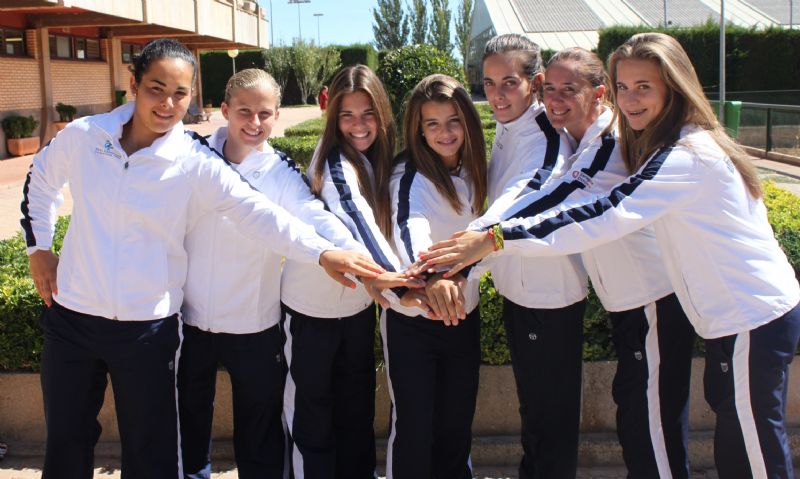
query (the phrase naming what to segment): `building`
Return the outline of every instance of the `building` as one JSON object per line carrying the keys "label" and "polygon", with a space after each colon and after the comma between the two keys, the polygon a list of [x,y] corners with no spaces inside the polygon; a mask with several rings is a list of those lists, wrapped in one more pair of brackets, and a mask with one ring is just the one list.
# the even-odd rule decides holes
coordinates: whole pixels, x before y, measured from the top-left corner
{"label": "building", "polygon": [[[702,24],[710,20],[718,22],[720,14],[720,2],[715,0],[481,0],[476,0],[473,16],[468,59],[468,82],[474,86],[480,85],[482,76],[481,56],[487,41],[495,35],[511,33],[524,34],[543,48],[556,51],[568,47],[577,46],[591,50],[597,47],[599,37],[598,30],[615,25],[685,27]],[[725,17],[728,22],[747,27],[762,27],[787,25],[792,15],[795,25],[800,14],[796,10],[790,13],[791,3],[784,0],[725,0]]]}
{"label": "building", "polygon": [[[131,100],[129,89],[131,57],[139,52],[144,44],[155,38],[171,37],[183,42],[200,59],[199,54],[202,50],[267,48],[269,35],[264,10],[253,0],[0,0],[0,119],[13,114],[35,117],[40,123],[37,132],[43,144],[55,134],[53,123],[59,119],[55,107],[59,102],[76,106],[79,116],[108,111],[116,105],[118,93]],[[202,106],[202,85],[198,74],[194,103]],[[0,158],[7,156],[5,136],[0,130]]]}

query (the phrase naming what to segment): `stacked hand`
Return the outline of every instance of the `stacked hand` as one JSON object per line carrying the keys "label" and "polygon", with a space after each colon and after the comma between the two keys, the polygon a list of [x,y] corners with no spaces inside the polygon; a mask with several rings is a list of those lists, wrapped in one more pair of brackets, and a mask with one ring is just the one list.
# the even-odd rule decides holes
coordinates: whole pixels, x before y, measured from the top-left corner
{"label": "stacked hand", "polygon": [[474,231],[461,231],[456,233],[449,239],[433,244],[428,250],[420,255],[421,261],[412,266],[408,273],[416,274],[430,270],[435,266],[439,267],[450,266],[450,270],[443,274],[443,278],[451,278],[468,265],[476,263],[494,251],[495,245],[491,237],[484,232]]}

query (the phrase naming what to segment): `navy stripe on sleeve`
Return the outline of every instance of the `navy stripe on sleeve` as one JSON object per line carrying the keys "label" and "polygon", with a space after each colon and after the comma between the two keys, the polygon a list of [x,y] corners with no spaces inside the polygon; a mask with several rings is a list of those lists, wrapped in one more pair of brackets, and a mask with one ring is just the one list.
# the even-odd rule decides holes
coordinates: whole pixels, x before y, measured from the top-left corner
{"label": "navy stripe on sleeve", "polygon": [[32,247],[36,246],[36,241],[31,224],[32,218],[30,217],[29,206],[29,200],[28,196],[29,192],[29,186],[31,181],[33,164],[31,165],[23,187],[23,200],[20,205],[21,211],[23,216],[20,221],[20,223],[24,233],[27,247]]}
{"label": "navy stripe on sleeve", "polygon": [[524,190],[539,190],[551,175],[557,161],[560,144],[560,138],[559,134],[551,124],[548,119],[545,112],[543,112],[536,116],[535,120],[546,137],[547,143],[544,161],[542,167],[538,169],[534,176],[529,182]]}
{"label": "navy stripe on sleeve", "polygon": [[352,197],[352,191],[346,181],[338,148],[332,148],[327,157],[327,161],[331,176],[340,198],[340,202],[344,210],[354,223],[364,245],[378,264],[388,271],[394,272],[395,270],[391,263],[381,249],[378,242],[372,233],[363,215],[358,209]]}
{"label": "navy stripe on sleeve", "polygon": [[[514,218],[522,218],[535,216],[555,207],[562,202],[571,194],[575,191],[585,187],[585,178],[581,175],[579,175],[571,181],[564,181],[557,186],[552,192],[539,198],[519,211],[507,216],[503,215],[503,220]],[[602,143],[589,167],[579,170],[589,179],[593,178],[598,172],[604,170],[607,166],[610,158],[615,146],[616,142],[612,134],[607,134],[602,137]]]}
{"label": "navy stripe on sleeve", "polygon": [[417,259],[414,254],[411,238],[411,233],[408,227],[408,221],[410,213],[410,189],[417,172],[417,170],[415,166],[407,162],[405,166],[405,172],[401,178],[399,188],[398,209],[397,220],[403,245],[411,263],[414,263]]}
{"label": "navy stripe on sleeve", "polygon": [[641,172],[631,177],[628,181],[614,188],[606,197],[602,197],[591,203],[564,211],[554,217],[527,228],[521,225],[503,229],[503,235],[506,240],[513,240],[529,238],[544,238],[561,228],[574,223],[578,223],[602,216],[605,212],[618,206],[625,198],[630,197],[641,184],[654,178],[672,150],[672,146],[661,150],[650,160]]}
{"label": "navy stripe on sleeve", "polygon": [[203,136],[196,132],[192,130],[185,130],[185,134],[186,134],[195,141],[197,141],[206,147],[230,165],[230,161],[225,158],[224,154],[212,147],[208,141],[208,136]]}

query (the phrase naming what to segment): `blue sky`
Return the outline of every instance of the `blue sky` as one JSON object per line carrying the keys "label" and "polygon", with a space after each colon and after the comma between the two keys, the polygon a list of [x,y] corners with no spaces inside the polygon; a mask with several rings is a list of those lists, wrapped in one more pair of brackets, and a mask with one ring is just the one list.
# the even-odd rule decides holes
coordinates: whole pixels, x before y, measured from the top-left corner
{"label": "blue sky", "polygon": [[[372,11],[376,6],[377,0],[311,0],[311,3],[299,4],[300,16],[300,27],[303,39],[317,41],[317,18],[312,15],[317,12],[323,14],[319,19],[319,38],[321,45],[338,44],[366,43],[374,41],[372,29],[373,21]],[[274,40],[275,45],[290,44],[298,35],[298,4],[288,4],[288,0],[271,0],[273,9],[272,16]],[[454,34],[455,11],[461,0],[449,0],[451,12],[451,38]],[[270,0],[256,0],[267,10],[269,21]],[[403,0],[403,5],[408,2]]]}

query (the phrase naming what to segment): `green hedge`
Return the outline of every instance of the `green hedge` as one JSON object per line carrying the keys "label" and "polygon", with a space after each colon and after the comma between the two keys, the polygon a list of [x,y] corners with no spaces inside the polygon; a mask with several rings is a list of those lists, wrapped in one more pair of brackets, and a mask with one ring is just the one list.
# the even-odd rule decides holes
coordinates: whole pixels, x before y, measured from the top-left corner
{"label": "green hedge", "polygon": [[378,69],[378,55],[372,44],[353,44],[355,45],[341,46],[334,46],[340,51],[342,66],[343,67],[360,64],[366,65],[367,66],[374,71]]}
{"label": "green hedge", "polygon": [[[769,102],[758,97],[736,98],[736,91],[771,90],[800,90],[800,30],[790,30],[781,28],[753,29],[729,25],[726,28],[726,85],[728,100],[737,99],[754,102]],[[598,54],[604,60],[620,45],[636,32],[659,31],[673,36],[681,43],[692,61],[702,85],[716,98],[719,81],[719,26],[712,21],[704,25],[690,28],[654,29],[650,27],[634,27],[616,26],[599,31]],[[795,93],[782,97],[784,103],[800,104],[800,96]]]}
{"label": "green hedge", "polygon": [[[42,338],[37,322],[43,304],[39,298],[30,279],[24,240],[19,232],[14,238],[0,241],[0,319],[0,371],[19,370],[38,370],[42,346]],[[782,247],[796,271],[800,272],[800,199],[770,183],[764,183],[766,203],[770,222]],[[501,317],[502,309],[502,300],[493,285],[489,274],[482,279],[480,287],[481,295],[480,304],[482,319],[481,341],[483,363],[488,364],[507,364],[510,359]],[[584,323],[584,334],[585,338],[583,356],[585,360],[609,360],[615,357],[608,324],[608,316],[594,293],[590,292]],[[59,252],[68,221],[67,217],[58,219],[54,249]],[[296,137],[291,140],[307,141],[307,137]],[[697,353],[702,352],[702,342],[698,342]]]}

